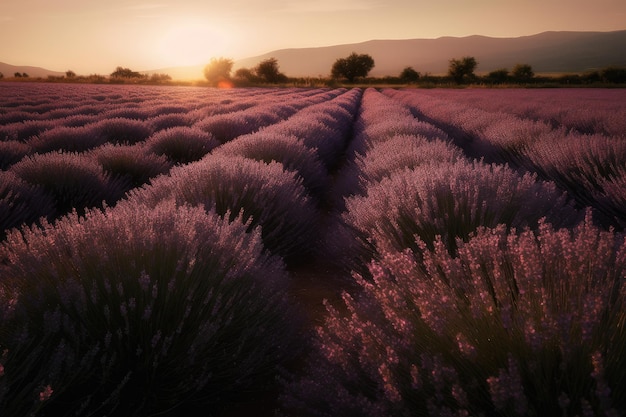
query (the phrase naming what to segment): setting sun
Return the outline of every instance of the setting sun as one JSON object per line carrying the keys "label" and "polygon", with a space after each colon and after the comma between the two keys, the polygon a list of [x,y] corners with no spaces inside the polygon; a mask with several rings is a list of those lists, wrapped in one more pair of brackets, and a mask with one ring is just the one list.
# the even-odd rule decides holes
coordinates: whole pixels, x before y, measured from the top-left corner
{"label": "setting sun", "polygon": [[179,19],[175,22],[167,23],[167,27],[160,39],[156,42],[156,53],[160,61],[164,62],[166,66],[193,65],[205,63],[212,57],[229,53],[229,47],[233,36],[232,29],[229,33],[220,25],[196,19]]}
{"label": "setting sun", "polygon": [[53,3],[46,0],[4,0],[0,9],[0,38],[3,42],[0,52],[0,63],[38,66],[57,71],[73,70],[80,74],[100,73],[107,74],[120,64],[141,71],[177,66],[202,65],[215,56],[225,56],[237,60],[256,56],[279,49],[310,47],[357,43],[375,39],[407,39],[478,35],[497,37],[525,36],[547,31],[610,31],[623,29],[626,18],[626,3],[618,0],[600,0],[593,2],[572,2],[560,0],[535,0],[496,4],[489,0],[476,0],[469,3],[464,0],[423,1],[397,0],[386,2],[371,0],[343,2],[339,5],[328,1],[318,2],[313,6],[300,0],[287,0],[208,2],[198,0],[160,1],[112,0],[105,3],[74,0]]}

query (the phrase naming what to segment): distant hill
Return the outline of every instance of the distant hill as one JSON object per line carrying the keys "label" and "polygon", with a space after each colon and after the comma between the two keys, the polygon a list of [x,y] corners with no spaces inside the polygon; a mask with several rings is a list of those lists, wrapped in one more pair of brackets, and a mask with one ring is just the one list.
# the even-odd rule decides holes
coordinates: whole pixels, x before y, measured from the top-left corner
{"label": "distant hill", "polygon": [[[478,60],[477,74],[483,74],[501,68],[512,69],[516,63],[530,64],[536,73],[559,73],[580,72],[612,66],[626,66],[626,30],[608,32],[546,32],[534,35],[509,38],[498,38],[474,35],[465,37],[444,37],[432,39],[375,40],[360,43],[311,48],[299,48],[275,50],[259,56],[236,60],[234,70],[242,67],[251,68],[263,60],[272,57],[277,58],[280,71],[291,77],[329,76],[332,65],[339,58],[345,57],[352,52],[367,53],[375,59],[375,66],[370,76],[398,76],[404,67],[411,66],[419,72],[439,75],[447,73],[449,59],[472,55]],[[203,79],[203,65],[156,69],[141,72],[145,74],[161,73],[168,74],[174,79]],[[15,66],[0,62],[0,71],[8,78],[16,72],[25,73],[32,77],[58,76],[65,74],[37,67]]]}
{"label": "distant hill", "polygon": [[281,71],[289,76],[328,76],[331,68],[336,59],[347,56],[352,52],[367,53],[375,59],[375,67],[369,74],[374,76],[399,75],[403,68],[411,66],[420,73],[443,74],[447,72],[449,59],[472,55],[478,62],[477,73],[485,73],[502,68],[512,69],[515,64],[522,63],[531,65],[536,73],[548,73],[581,72],[613,65],[626,66],[626,30],[609,32],[546,32],[535,35],[511,38],[497,38],[482,36],[454,37],[443,37],[435,39],[374,40],[361,43],[313,48],[302,48],[277,50],[258,56],[236,61],[235,68],[245,67],[252,68],[262,60],[272,57],[277,59]]}
{"label": "distant hill", "polygon": [[30,77],[40,77],[45,78],[50,75],[53,76],[61,76],[65,74],[64,72],[52,71],[44,68],[32,66],[19,66],[11,65],[6,63],[0,62],[0,72],[6,77],[13,77],[16,72],[18,72],[21,74],[26,73]]}

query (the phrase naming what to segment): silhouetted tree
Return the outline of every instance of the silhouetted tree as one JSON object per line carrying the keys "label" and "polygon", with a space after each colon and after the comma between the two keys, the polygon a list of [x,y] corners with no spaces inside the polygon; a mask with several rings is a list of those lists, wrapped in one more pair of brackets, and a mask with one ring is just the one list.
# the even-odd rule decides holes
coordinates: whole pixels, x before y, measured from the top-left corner
{"label": "silhouetted tree", "polygon": [[503,83],[509,80],[509,73],[508,69],[504,68],[501,69],[498,69],[490,72],[487,76],[487,79],[492,82],[499,83]]}
{"label": "silhouetted tree", "polygon": [[534,77],[534,73],[531,66],[527,64],[516,64],[512,71],[512,75],[516,80],[523,81],[528,81]]}
{"label": "silhouetted tree", "polygon": [[30,76],[26,73],[24,71],[22,74],[22,77],[27,78]]}
{"label": "silhouetted tree", "polygon": [[335,61],[331,69],[331,74],[333,78],[346,78],[349,82],[353,82],[358,77],[366,77],[371,70],[375,65],[373,58],[367,54],[358,54],[353,52],[346,58],[341,58]]}
{"label": "silhouetted tree", "polygon": [[150,76],[150,82],[157,83],[165,82],[173,80],[172,79],[172,78],[169,74],[161,73],[155,73]]}
{"label": "silhouetted tree", "polygon": [[14,77],[19,78],[23,77],[21,76],[23,75],[19,72],[15,72],[14,75]]}
{"label": "silhouetted tree", "polygon": [[67,72],[66,70],[65,76],[68,78],[72,78],[76,77],[76,73],[74,71],[70,70],[68,70]]}
{"label": "silhouetted tree", "polygon": [[600,71],[600,76],[602,81],[610,83],[626,83],[626,68],[620,67],[606,67]]}
{"label": "silhouetted tree", "polygon": [[229,80],[231,71],[234,63],[231,59],[221,57],[219,58],[212,58],[209,63],[205,66],[204,71],[204,75],[208,82],[212,85],[218,85],[220,82]]}
{"label": "silhouetted tree", "polygon": [[467,80],[474,78],[474,71],[477,66],[477,60],[473,57],[467,56],[460,59],[451,59],[449,62],[449,68],[448,72],[449,76],[453,78],[456,83],[460,84]]}
{"label": "silhouetted tree", "polygon": [[114,72],[110,74],[111,77],[116,78],[144,78],[144,75],[140,74],[139,72],[133,71],[131,69],[118,66]]}
{"label": "silhouetted tree", "polygon": [[0,74],[0,79],[4,78],[4,75],[1,71]]}
{"label": "silhouetted tree", "polygon": [[279,71],[279,68],[277,59],[272,57],[265,60],[259,63],[255,69],[255,73],[260,79],[270,83],[274,83],[286,81],[287,77]]}
{"label": "silhouetted tree", "polygon": [[257,77],[254,72],[254,71],[248,68],[240,68],[235,71],[234,76],[237,79],[246,81],[251,82],[257,81]]}
{"label": "silhouetted tree", "polygon": [[420,74],[413,68],[409,66],[409,67],[404,68],[401,73],[400,76],[401,81],[408,83],[416,82],[419,80]]}

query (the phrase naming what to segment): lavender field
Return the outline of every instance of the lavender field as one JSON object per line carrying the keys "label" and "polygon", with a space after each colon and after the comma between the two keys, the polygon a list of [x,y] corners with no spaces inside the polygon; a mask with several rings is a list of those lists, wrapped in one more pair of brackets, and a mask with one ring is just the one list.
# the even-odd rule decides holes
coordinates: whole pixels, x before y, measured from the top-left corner
{"label": "lavender field", "polygon": [[472,416],[618,416],[626,414],[626,95],[624,90],[578,89],[539,90],[247,89],[20,83],[0,83],[0,416]]}

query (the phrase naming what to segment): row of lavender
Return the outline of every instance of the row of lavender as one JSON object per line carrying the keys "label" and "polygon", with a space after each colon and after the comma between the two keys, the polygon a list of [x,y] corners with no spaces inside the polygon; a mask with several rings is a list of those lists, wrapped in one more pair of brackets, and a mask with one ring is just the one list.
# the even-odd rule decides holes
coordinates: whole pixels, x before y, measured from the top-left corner
{"label": "row of lavender", "polygon": [[[209,406],[216,415],[232,404],[246,399],[244,392],[266,392],[273,383],[278,368],[294,358],[305,344],[298,315],[288,298],[290,284],[286,266],[296,265],[312,253],[319,231],[319,219],[327,201],[329,174],[346,146],[361,94],[360,90],[332,90],[317,105],[285,104],[305,108],[286,119],[216,147],[197,161],[175,167],[130,192],[112,208],[84,209],[49,223],[42,219],[41,226],[10,231],[0,249],[0,324],[0,408],[2,415],[180,415]],[[51,153],[68,163],[85,155]],[[47,175],[57,175],[52,167]]]}
{"label": "row of lavender", "polygon": [[[0,411],[11,415],[142,414],[153,413],[190,414],[192,408],[212,405],[216,414],[228,403],[245,400],[243,393],[269,387],[277,370],[310,343],[287,296],[291,284],[285,268],[300,266],[322,241],[355,271],[356,290],[343,295],[343,305],[329,305],[325,324],[318,329],[305,371],[286,379],[283,386],[283,412],[297,416],[374,415],[613,415],[626,410],[624,385],[626,247],[623,236],[593,226],[590,216],[571,205],[556,184],[502,165],[473,161],[465,156],[470,149],[447,123],[432,124],[433,117],[419,119],[390,92],[334,90],[322,103],[309,105],[285,119],[219,144],[197,161],[176,167],[140,188],[135,188],[114,207],[64,217],[55,224],[10,233],[0,250],[2,332],[0,342]],[[334,206],[339,217],[326,237],[320,229]],[[343,149],[347,149],[348,161],[341,165]]]}
{"label": "row of lavender", "polygon": [[362,260],[372,259],[368,269],[361,268],[355,279],[360,292],[344,293],[342,306],[327,305],[328,313],[325,324],[317,329],[316,350],[309,359],[305,374],[292,378],[283,397],[285,408],[295,415],[325,416],[350,415],[366,416],[573,415],[617,415],[625,410],[626,328],[626,244],[623,236],[593,226],[589,213],[583,220],[555,184],[539,180],[535,174],[521,174],[505,166],[468,160],[445,132],[414,118],[408,108],[374,90],[366,90],[355,126],[352,163],[345,169],[341,188],[347,196],[343,218],[353,241],[353,253]]}
{"label": "row of lavender", "polygon": [[609,136],[619,136],[624,137],[626,133],[626,110],[623,105],[626,95],[623,89],[597,89],[443,89],[421,90],[419,94],[438,99],[442,99],[491,112],[506,113],[525,119],[546,122],[555,128],[562,127],[575,130],[581,133],[592,134],[600,133]]}
{"label": "row of lavender", "polygon": [[524,119],[508,113],[484,111],[471,105],[410,91],[386,90],[386,94],[399,100],[409,106],[418,114],[441,127],[454,137],[457,143],[473,156],[511,165],[525,171],[538,173],[541,178],[554,182],[572,198],[580,208],[590,207],[594,209],[596,220],[607,226],[612,226],[622,229],[626,226],[626,150],[626,137],[623,130],[610,137],[602,133],[585,134],[561,126],[555,128],[547,122]]}
{"label": "row of lavender", "polygon": [[[10,139],[0,142],[1,188],[0,237],[9,228],[32,222],[43,216],[51,220],[74,209],[80,213],[87,208],[101,206],[102,202],[112,205],[129,190],[145,183],[151,178],[169,171],[172,166],[198,160],[215,148],[233,138],[285,119],[305,107],[324,102],[344,92],[344,90],[325,91],[319,90],[301,91],[289,90],[266,97],[269,93],[252,90],[249,95],[232,102],[232,93],[217,90],[207,94],[210,103],[193,116],[176,112],[166,113],[162,105],[154,105],[154,99],[149,100],[151,89],[142,90],[134,88],[135,97],[143,97],[138,93],[144,93],[146,100],[138,103],[143,113],[151,116],[144,119],[110,117],[110,108],[119,104],[106,101],[98,105],[99,113],[92,116],[98,119],[79,126],[68,124],[68,118],[75,122],[77,116],[67,118],[45,119],[33,130],[34,123],[40,121],[26,120],[5,125],[0,130]],[[179,96],[181,107],[184,103],[190,111],[196,104],[204,90],[192,90],[186,102]],[[92,92],[82,92],[83,101],[89,102]],[[59,105],[72,105],[61,97]],[[51,118],[55,115],[44,112],[41,116]],[[80,103],[81,96],[74,97],[74,103]],[[19,111],[33,116],[38,113]],[[167,102],[168,96],[161,100]]]}

